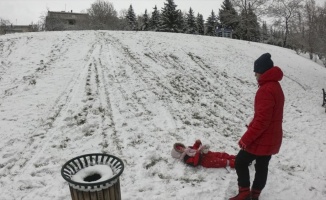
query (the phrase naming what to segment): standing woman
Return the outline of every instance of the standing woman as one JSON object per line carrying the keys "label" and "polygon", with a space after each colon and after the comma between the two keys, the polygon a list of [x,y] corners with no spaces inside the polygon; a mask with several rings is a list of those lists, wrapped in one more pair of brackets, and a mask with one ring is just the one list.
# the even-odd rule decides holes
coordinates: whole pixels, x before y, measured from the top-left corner
{"label": "standing woman", "polygon": [[[238,143],[241,149],[236,157],[235,167],[238,178],[239,193],[229,200],[258,200],[261,192],[265,186],[267,181],[269,161],[273,155],[279,152],[283,137],[282,125],[284,102],[284,95],[279,81],[283,78],[283,73],[281,69],[273,64],[270,53],[265,53],[258,58],[254,63],[254,72],[259,85],[259,88],[256,93],[254,105],[254,111],[255,111],[253,119],[248,126],[248,128]],[[255,177],[251,189],[250,188],[249,164],[255,160]]]}

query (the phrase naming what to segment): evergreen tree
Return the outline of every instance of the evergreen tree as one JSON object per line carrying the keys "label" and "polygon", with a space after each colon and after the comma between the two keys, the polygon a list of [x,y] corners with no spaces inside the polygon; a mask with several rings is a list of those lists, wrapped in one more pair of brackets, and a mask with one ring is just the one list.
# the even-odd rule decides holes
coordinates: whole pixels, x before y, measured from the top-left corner
{"label": "evergreen tree", "polygon": [[186,33],[192,34],[196,34],[198,33],[197,31],[196,22],[195,18],[194,13],[191,7],[190,6],[189,13],[187,15],[187,21],[186,19],[187,24]]}
{"label": "evergreen tree", "polygon": [[128,21],[129,26],[131,30],[136,30],[137,27],[136,26],[137,19],[134,11],[132,5],[130,5],[129,9],[128,9],[126,17]]}
{"label": "evergreen tree", "polygon": [[260,27],[258,21],[257,16],[254,12],[254,11],[251,6],[249,6],[248,15],[248,39],[251,41],[259,41],[260,31]]}
{"label": "evergreen tree", "polygon": [[149,18],[147,13],[147,9],[146,8],[145,13],[143,16],[143,21],[142,30],[147,31],[149,28]]}
{"label": "evergreen tree", "polygon": [[177,32],[184,33],[187,31],[187,25],[186,16],[185,18],[186,14],[185,14],[179,10],[178,11],[177,26],[177,30],[178,28]]}
{"label": "evergreen tree", "polygon": [[251,41],[259,41],[259,25],[257,17],[254,12],[250,5],[250,3],[248,8],[246,8],[242,9],[240,17],[241,17],[241,19],[239,25],[237,26],[236,33],[240,40],[241,39]]}
{"label": "evergreen tree", "polygon": [[153,7],[154,11],[152,13],[152,17],[150,19],[149,26],[150,30],[158,31],[157,30],[159,29],[160,23],[160,14],[158,10],[157,11],[157,6],[155,5],[154,9]]}
{"label": "evergreen tree", "polygon": [[213,10],[212,9],[211,15],[208,17],[206,25],[206,33],[205,35],[215,36],[216,35],[217,19]]}
{"label": "evergreen tree", "polygon": [[234,30],[236,29],[238,24],[239,24],[239,18],[238,14],[232,4],[230,0],[224,0],[221,7],[223,9],[219,9],[219,20],[222,28],[230,28]]}
{"label": "evergreen tree", "polygon": [[277,31],[277,30],[271,28],[271,36],[268,44],[270,44],[282,47],[283,44],[282,35],[281,31]]}
{"label": "evergreen tree", "polygon": [[244,8],[241,12],[240,17],[240,23],[238,25],[236,33],[238,38],[243,40],[247,40],[247,26],[248,26],[246,10]]}
{"label": "evergreen tree", "polygon": [[161,18],[161,22],[160,31],[169,32],[179,32],[180,24],[180,16],[179,10],[176,9],[177,5],[175,5],[174,0],[165,0],[168,2],[164,3],[164,7],[162,10]]}
{"label": "evergreen tree", "polygon": [[268,30],[267,26],[266,21],[264,21],[262,27],[261,37],[261,41],[265,43],[267,42],[269,36],[268,35]]}
{"label": "evergreen tree", "polygon": [[204,26],[204,22],[203,15],[202,15],[198,13],[196,20],[197,30],[198,34],[203,35],[204,35],[204,31],[205,27]]}

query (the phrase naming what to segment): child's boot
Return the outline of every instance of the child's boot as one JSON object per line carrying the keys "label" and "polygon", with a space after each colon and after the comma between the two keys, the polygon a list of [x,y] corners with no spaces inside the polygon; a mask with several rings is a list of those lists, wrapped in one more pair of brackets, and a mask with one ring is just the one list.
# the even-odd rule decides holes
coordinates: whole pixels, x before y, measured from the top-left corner
{"label": "child's boot", "polygon": [[251,200],[259,200],[259,195],[260,197],[261,190],[251,189]]}
{"label": "child's boot", "polygon": [[239,185],[239,193],[235,196],[229,199],[230,200],[248,200],[252,199],[250,197],[250,188],[248,187],[240,187]]}
{"label": "child's boot", "polygon": [[236,160],[232,159],[230,161],[229,159],[229,164],[230,168],[235,168],[235,161]]}

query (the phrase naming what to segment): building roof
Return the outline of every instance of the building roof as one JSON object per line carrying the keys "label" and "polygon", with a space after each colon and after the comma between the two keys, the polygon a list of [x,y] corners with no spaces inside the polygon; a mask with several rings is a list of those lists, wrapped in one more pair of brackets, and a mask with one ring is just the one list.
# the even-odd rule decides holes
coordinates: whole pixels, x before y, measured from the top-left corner
{"label": "building roof", "polygon": [[88,15],[88,13],[76,13],[71,10],[71,12],[67,12],[63,11],[59,12],[60,11],[48,11],[48,15],[50,12],[50,14],[54,14],[67,15],[73,14],[76,15]]}

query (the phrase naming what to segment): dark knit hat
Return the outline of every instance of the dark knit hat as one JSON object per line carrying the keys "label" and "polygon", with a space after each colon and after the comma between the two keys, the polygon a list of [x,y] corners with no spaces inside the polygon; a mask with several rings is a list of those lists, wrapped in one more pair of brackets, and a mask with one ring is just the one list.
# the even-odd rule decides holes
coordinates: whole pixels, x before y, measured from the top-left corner
{"label": "dark knit hat", "polygon": [[274,66],[274,64],[272,60],[271,59],[271,55],[270,53],[266,53],[262,55],[254,62],[254,72],[261,74],[262,74]]}

